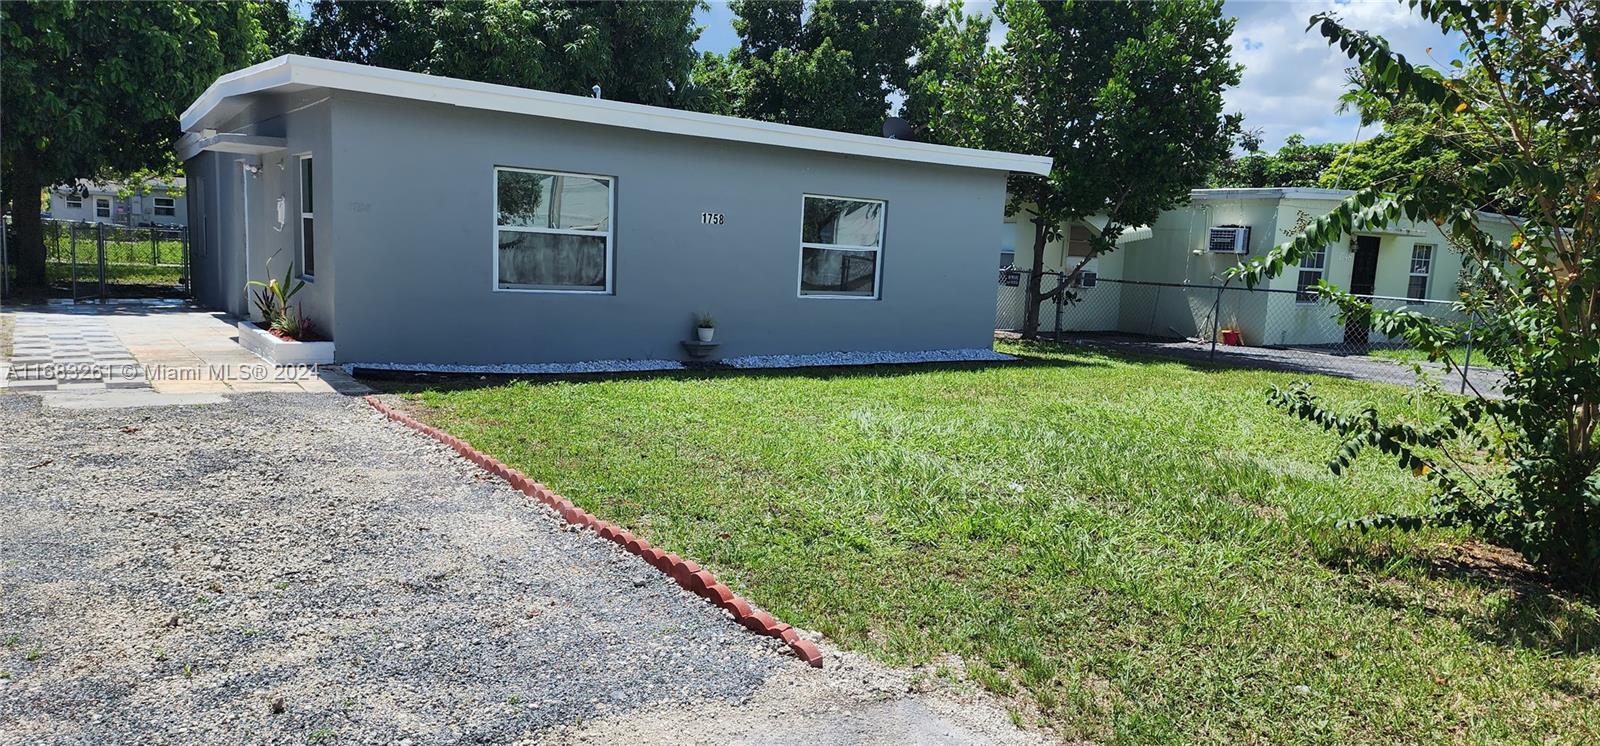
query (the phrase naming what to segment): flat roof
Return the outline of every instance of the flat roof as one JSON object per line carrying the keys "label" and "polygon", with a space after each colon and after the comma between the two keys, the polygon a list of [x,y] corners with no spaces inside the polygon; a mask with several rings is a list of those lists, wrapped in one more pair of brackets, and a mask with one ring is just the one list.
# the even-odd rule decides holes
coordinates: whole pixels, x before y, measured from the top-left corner
{"label": "flat roof", "polygon": [[1048,175],[1053,161],[1048,157],[937,145],[803,127],[465,80],[295,55],[284,55],[219,77],[180,116],[180,127],[187,133],[213,128],[245,107],[244,97],[260,93],[287,93],[315,89],[347,91],[640,130],[865,157],[1001,171]]}

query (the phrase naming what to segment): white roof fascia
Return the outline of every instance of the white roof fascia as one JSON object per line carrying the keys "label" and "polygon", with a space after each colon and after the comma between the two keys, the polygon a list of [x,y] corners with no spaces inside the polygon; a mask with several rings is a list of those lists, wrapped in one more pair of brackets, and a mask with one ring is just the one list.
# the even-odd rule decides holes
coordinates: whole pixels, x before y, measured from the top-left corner
{"label": "white roof fascia", "polygon": [[980,169],[1046,175],[1053,165],[1050,157],[988,151],[874,137],[527,89],[292,55],[286,55],[221,76],[179,116],[183,131],[191,131],[225,99],[292,86],[297,89],[314,87],[446,104],[467,108],[498,111],[680,135],[841,154]]}

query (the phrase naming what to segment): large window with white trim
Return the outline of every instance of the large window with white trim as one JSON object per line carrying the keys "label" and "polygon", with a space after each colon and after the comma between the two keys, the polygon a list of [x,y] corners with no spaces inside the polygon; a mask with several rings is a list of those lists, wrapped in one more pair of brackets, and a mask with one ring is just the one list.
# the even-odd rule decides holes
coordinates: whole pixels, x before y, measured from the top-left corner
{"label": "large window with white trim", "polygon": [[112,206],[110,198],[101,197],[97,197],[94,202],[95,206],[95,213],[96,217],[105,218],[110,218],[112,215]]}
{"label": "large window with white trim", "polygon": [[799,294],[805,297],[826,297],[872,299],[878,298],[880,261],[884,229],[885,202],[877,200],[805,195],[803,210]]}
{"label": "large window with white trim", "polygon": [[153,197],[153,211],[156,216],[175,216],[176,212],[175,203],[175,199],[170,197]]}
{"label": "large window with white trim", "polygon": [[495,286],[496,290],[559,292],[611,292],[613,259],[613,178],[606,176],[496,167],[496,209]]}
{"label": "large window with white trim", "polygon": [[1423,300],[1427,298],[1428,287],[1435,246],[1427,244],[1417,244],[1413,246],[1410,266],[1407,297],[1412,300]]}
{"label": "large window with white trim", "polygon": [[309,156],[303,156],[299,159],[299,198],[300,212],[299,227],[300,249],[300,273],[303,278],[313,278],[315,273],[315,255],[313,167],[313,159]]}
{"label": "large window with white trim", "polygon": [[1313,251],[1302,255],[1296,285],[1296,303],[1316,303],[1318,298],[1309,290],[1314,287],[1324,278],[1326,270],[1327,246],[1322,246]]}

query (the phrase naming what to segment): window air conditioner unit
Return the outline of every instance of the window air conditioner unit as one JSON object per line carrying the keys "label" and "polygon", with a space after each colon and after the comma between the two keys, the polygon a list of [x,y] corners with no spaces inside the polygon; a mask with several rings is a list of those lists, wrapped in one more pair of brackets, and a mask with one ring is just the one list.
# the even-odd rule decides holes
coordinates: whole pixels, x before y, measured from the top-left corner
{"label": "window air conditioner unit", "polygon": [[1244,254],[1248,253],[1250,228],[1246,226],[1230,226],[1215,226],[1209,229],[1208,250],[1213,253],[1225,253]]}

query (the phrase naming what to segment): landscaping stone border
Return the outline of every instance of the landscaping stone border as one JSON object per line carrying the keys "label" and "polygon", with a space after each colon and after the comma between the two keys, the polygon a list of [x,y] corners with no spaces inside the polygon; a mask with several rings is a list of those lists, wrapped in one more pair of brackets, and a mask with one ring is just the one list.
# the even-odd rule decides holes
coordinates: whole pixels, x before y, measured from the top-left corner
{"label": "landscaping stone border", "polygon": [[754,607],[694,562],[654,546],[617,525],[598,518],[515,469],[474,448],[465,441],[399,411],[371,395],[362,398],[385,416],[444,444],[485,470],[506,481],[511,487],[555,510],[566,522],[593,530],[602,538],[618,544],[686,589],[731,614],[736,622],[755,633],[783,640],[798,658],[817,669],[822,666],[821,652],[814,643],[801,639],[795,628]]}

